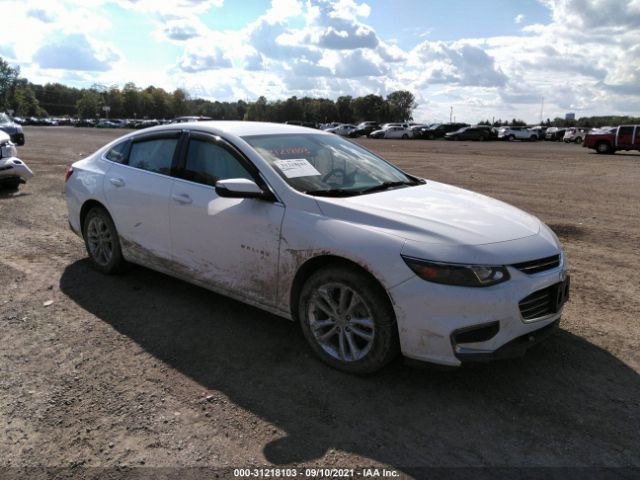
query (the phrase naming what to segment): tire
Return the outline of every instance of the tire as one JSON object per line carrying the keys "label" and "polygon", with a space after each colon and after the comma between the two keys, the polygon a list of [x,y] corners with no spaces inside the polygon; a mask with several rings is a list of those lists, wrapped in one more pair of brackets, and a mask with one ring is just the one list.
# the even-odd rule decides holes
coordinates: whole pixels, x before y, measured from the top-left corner
{"label": "tire", "polygon": [[14,192],[18,190],[21,183],[19,178],[14,179],[12,178],[13,179],[3,180],[5,181],[0,181],[0,190],[6,190],[4,191]]}
{"label": "tire", "polygon": [[577,137],[575,140],[576,145],[577,144],[581,144],[583,140],[581,137]]}
{"label": "tire", "polygon": [[530,139],[530,141],[535,142],[539,139],[538,138],[537,136],[531,136]]}
{"label": "tire", "polygon": [[513,135],[509,135],[507,138],[508,142],[509,140],[510,142],[515,140],[515,136]]}
{"label": "tire", "polygon": [[403,134],[401,138],[404,140],[408,139],[409,138],[407,134]]}
{"label": "tire", "polygon": [[612,153],[611,147],[609,143],[607,142],[601,142],[596,145],[596,152],[600,154],[607,154]]}
{"label": "tire", "polygon": [[394,359],[399,354],[399,340],[394,311],[383,288],[373,279],[354,268],[335,265],[337,266],[324,268],[311,275],[303,286],[298,303],[298,315],[303,333],[315,354],[325,363],[339,370],[356,374],[372,373],[380,369]]}
{"label": "tire", "polygon": [[94,268],[103,273],[108,274],[120,273],[124,269],[125,263],[121,250],[118,234],[114,224],[108,212],[103,207],[93,207],[86,215],[83,225],[83,237],[85,241],[85,246],[89,257]]}

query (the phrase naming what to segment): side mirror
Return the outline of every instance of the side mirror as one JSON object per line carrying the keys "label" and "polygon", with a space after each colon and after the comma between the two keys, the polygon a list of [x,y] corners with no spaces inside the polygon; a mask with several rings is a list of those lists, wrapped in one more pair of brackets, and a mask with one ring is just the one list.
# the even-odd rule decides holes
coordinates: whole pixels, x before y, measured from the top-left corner
{"label": "side mirror", "polygon": [[216,181],[215,190],[220,197],[235,198],[257,198],[267,200],[271,200],[274,198],[272,194],[261,189],[254,181],[243,178],[234,178]]}

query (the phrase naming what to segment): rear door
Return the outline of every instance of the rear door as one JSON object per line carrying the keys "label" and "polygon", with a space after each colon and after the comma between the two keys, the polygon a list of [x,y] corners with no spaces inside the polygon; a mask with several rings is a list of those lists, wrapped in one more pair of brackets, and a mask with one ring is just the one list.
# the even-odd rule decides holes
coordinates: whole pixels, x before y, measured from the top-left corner
{"label": "rear door", "polygon": [[169,208],[174,261],[181,265],[184,273],[211,287],[255,300],[263,304],[272,305],[276,295],[278,258],[281,225],[285,210],[283,203],[252,198],[226,198],[218,196],[215,190],[215,181],[232,178],[248,178],[264,186],[257,169],[232,146],[218,137],[202,133],[191,132],[188,137],[185,152],[179,163],[171,191]]}
{"label": "rear door", "polygon": [[635,126],[620,126],[618,130],[616,141],[617,148],[628,149],[633,149],[634,130]]}
{"label": "rear door", "polygon": [[129,145],[126,157],[122,163],[113,163],[104,180],[104,188],[108,206],[121,239],[125,253],[128,259],[138,263],[148,264],[152,257],[157,257],[169,259],[171,255],[171,238],[169,224],[169,198],[173,180],[170,176],[179,141],[179,131],[164,131],[138,137]]}

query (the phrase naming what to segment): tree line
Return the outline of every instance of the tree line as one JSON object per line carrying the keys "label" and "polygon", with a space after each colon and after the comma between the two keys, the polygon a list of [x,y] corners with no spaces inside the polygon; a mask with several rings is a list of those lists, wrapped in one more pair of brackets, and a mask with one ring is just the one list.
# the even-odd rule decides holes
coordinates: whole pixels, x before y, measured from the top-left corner
{"label": "tree line", "polygon": [[[105,117],[104,106],[109,106],[109,118],[144,118],[167,119],[185,115],[204,116],[214,119],[269,121],[273,122],[300,121],[313,123],[375,121],[380,123],[412,120],[413,112],[417,106],[414,95],[410,91],[402,90],[391,93],[385,97],[373,94],[358,97],[341,96],[334,100],[324,98],[298,97],[294,96],[284,100],[268,101],[263,95],[253,102],[242,101],[222,102],[190,97],[182,88],[171,92],[152,86],[141,88],[130,82],[121,87],[95,84],[89,88],[70,87],[59,83],[35,84],[20,76],[19,68],[13,68],[0,56],[0,111],[12,110],[14,115],[23,117],[64,116],[86,118]],[[632,123],[640,123],[640,118],[613,116],[583,117],[573,121],[567,121],[561,118],[547,119],[544,125],[561,127],[572,126],[588,127]],[[510,121],[481,120],[480,124],[497,126],[508,125],[527,125],[522,119],[514,119]]]}

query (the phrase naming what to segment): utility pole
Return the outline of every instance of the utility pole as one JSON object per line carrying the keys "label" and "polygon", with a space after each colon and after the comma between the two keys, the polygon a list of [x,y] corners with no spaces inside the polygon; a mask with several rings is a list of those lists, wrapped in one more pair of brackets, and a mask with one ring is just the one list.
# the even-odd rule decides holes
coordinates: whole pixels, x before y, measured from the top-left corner
{"label": "utility pole", "polygon": [[540,125],[542,125],[543,119],[543,111],[544,101],[544,97],[542,97],[541,101],[540,118]]}
{"label": "utility pole", "polygon": [[452,123],[453,111],[453,106],[451,106],[450,109],[450,123]]}

